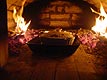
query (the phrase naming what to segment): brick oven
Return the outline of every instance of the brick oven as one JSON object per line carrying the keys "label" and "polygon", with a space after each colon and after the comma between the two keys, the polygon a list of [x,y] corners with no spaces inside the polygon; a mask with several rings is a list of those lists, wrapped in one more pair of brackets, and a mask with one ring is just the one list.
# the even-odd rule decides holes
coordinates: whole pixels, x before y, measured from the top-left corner
{"label": "brick oven", "polygon": [[[34,37],[36,34],[36,37],[39,33],[39,37],[41,36],[43,37],[39,39],[40,43],[38,40],[38,39],[36,39],[37,41],[35,42],[38,42],[36,45],[37,46],[38,46],[37,44],[39,43],[40,45],[42,44],[49,45],[48,47],[49,48],[51,43],[51,45],[55,45],[54,51],[56,50],[57,53],[59,53],[59,50],[62,52],[62,49],[56,49],[62,46],[64,46],[63,50],[67,48],[64,48],[72,44],[73,39],[74,40],[73,36],[71,38],[71,34],[74,35],[75,34],[71,31],[74,30],[76,30],[75,31],[81,28],[86,29],[92,29],[90,28],[94,25],[95,19],[95,14],[93,13],[92,12],[90,8],[91,6],[94,10],[95,8],[95,7],[87,2],[86,1],[82,1],[76,0],[75,1],[69,0],[41,0],[35,1],[37,0],[27,3],[26,0],[23,0],[20,6],[17,6],[18,1],[14,4],[10,6],[10,9],[11,9],[14,7],[16,7],[17,14],[16,14],[12,11],[14,10],[9,10],[13,13],[11,14],[13,19],[10,19],[11,17],[9,12],[8,19],[9,23],[8,24],[9,36],[15,37],[15,39],[19,39],[22,42],[27,40],[22,40],[22,35],[21,37],[17,36],[17,32],[19,36],[20,35],[24,32],[22,31],[23,32],[18,31],[21,29],[19,28],[16,29],[18,30],[15,30],[17,25],[17,23],[12,23],[12,21],[14,22],[19,19],[16,17],[22,15],[27,23],[28,22],[31,21],[30,25],[29,25],[28,29],[32,31],[30,31],[27,31],[25,35],[26,39],[30,41],[31,45],[32,43],[29,39],[30,39],[33,33],[36,33],[32,36]],[[9,47],[10,47],[12,47],[15,42],[16,45],[17,41],[9,41]],[[41,32],[45,33],[46,30],[52,31],[45,35],[41,35]],[[11,49],[9,48],[9,52],[10,51],[16,50],[15,52],[16,53],[18,52],[17,49],[14,49],[14,47]],[[38,49],[40,48],[41,49],[41,47],[39,45],[39,48],[35,47],[39,52],[40,50]],[[37,35],[35,30],[38,30],[39,30]],[[70,31],[73,33],[68,33],[65,31]],[[72,51],[75,51],[75,48],[74,50],[70,48],[68,48]],[[22,10],[23,8],[23,13],[19,10]],[[46,52],[46,53],[50,51],[47,50]],[[48,48],[45,45],[45,47],[44,48],[46,47],[46,49]],[[14,18],[17,18],[15,21]],[[20,26],[18,23],[18,27]],[[45,49],[41,50],[42,51],[45,51],[43,50]],[[55,31],[52,30],[56,29],[55,30]],[[49,50],[51,51],[51,48]],[[30,36],[29,33],[29,32],[30,32]],[[45,36],[47,35],[48,37]],[[76,49],[78,46],[77,44],[77,46]],[[34,43],[34,39],[33,41]],[[33,46],[34,44],[33,42]],[[13,51],[12,53],[14,53]],[[53,39],[50,39],[51,38]],[[57,47],[56,46],[57,44]],[[66,53],[66,50],[65,51]],[[53,48],[53,46],[52,47]]]}
{"label": "brick oven", "polygon": [[[107,50],[106,52],[107,46],[107,22],[106,24],[107,16],[106,12],[103,14],[101,13],[99,5],[101,5],[99,1],[99,0],[0,0],[0,34],[0,79],[5,80],[16,80],[14,79],[21,80],[66,80],[88,80],[86,79],[92,80],[96,79],[97,80],[105,80],[107,72]],[[103,3],[104,10],[102,10],[102,12],[107,11],[107,0],[101,0],[102,5]],[[95,25],[95,22],[105,24],[100,26],[100,28],[96,29],[100,24]],[[97,31],[103,30],[104,27],[105,32],[102,34],[102,31],[97,33]],[[33,53],[36,54],[36,55],[31,54]],[[6,1],[7,1],[7,5],[6,6]],[[106,22],[104,23],[101,22]],[[39,53],[44,53],[42,54]]]}
{"label": "brick oven", "polygon": [[[9,1],[9,0],[7,1],[8,19],[8,33],[10,38],[9,43],[9,52],[13,53],[12,54],[16,53],[20,53],[17,49],[17,45],[15,44],[21,45],[17,42],[26,43],[28,43],[28,41],[32,40],[33,37],[35,39],[35,36],[40,37],[42,33],[44,33],[47,31],[51,31],[52,29],[52,32],[47,33],[50,35],[45,34],[40,40],[36,39],[37,40],[36,42],[40,41],[39,42],[40,46],[42,44],[50,44],[54,45],[55,43],[58,47],[58,44],[62,44],[60,45],[61,47],[63,43],[65,48],[67,44],[68,47],[69,43],[71,46],[73,39],[75,42],[74,38],[71,38],[71,34],[73,35],[73,37],[77,37],[77,35],[74,36],[79,29],[91,29],[91,27],[95,25],[95,17],[96,15],[91,11],[90,7],[94,9],[94,10],[98,10],[97,9],[94,5],[90,4],[87,2],[83,0],[74,0],[76,1],[70,0],[36,0],[28,1],[30,0],[16,1]],[[22,36],[24,31],[22,30],[21,32],[20,29],[19,24],[15,23],[18,19],[21,20],[16,16],[22,16],[25,20],[27,22],[31,21],[31,22],[28,28],[30,30],[26,31],[26,32],[24,36]],[[15,10],[13,11],[14,6],[15,8],[16,6],[16,11]],[[65,34],[67,33],[68,34],[64,37],[64,33]],[[16,26],[19,27],[16,31]],[[21,23],[24,21],[18,21]],[[72,33],[69,33],[66,32],[69,31]],[[48,39],[46,36],[47,35],[48,36]],[[58,52],[59,48],[58,50],[55,50]],[[15,13],[17,11],[16,15]],[[53,31],[54,29],[56,31]],[[74,32],[71,31],[75,30],[74,31]],[[34,39],[33,42],[35,42]],[[31,44],[33,43],[31,42],[30,42]],[[37,42],[36,46],[38,44]],[[38,49],[37,49],[37,50],[41,51]],[[16,19],[14,19],[15,17]],[[77,41],[76,43],[78,43]],[[12,50],[11,48],[12,46]],[[38,48],[37,46],[36,48]],[[19,35],[21,36],[18,36]],[[45,37],[45,40],[44,38]],[[50,39],[51,38],[53,39]],[[53,42],[54,41],[56,42]]]}
{"label": "brick oven", "polygon": [[[29,29],[32,31],[28,31],[28,34],[24,35],[28,37],[29,36],[29,32],[31,32],[29,37],[30,39],[33,33],[33,36],[34,37],[39,35],[38,34],[44,33],[48,33],[49,30],[54,30],[55,28],[55,31],[51,32],[50,33],[54,34],[50,37],[53,39],[52,37],[56,38],[57,37],[58,37],[59,33],[56,36],[56,33],[61,31],[62,29],[62,32],[60,35],[61,35],[65,36],[62,34],[63,33],[67,32],[68,31],[72,32],[74,29],[74,33],[75,32],[82,28],[82,29],[91,30],[92,26],[96,25],[95,24],[95,17],[99,16],[98,15],[92,12],[90,8],[90,7],[97,11],[98,11],[99,7],[98,3],[96,6],[97,1],[91,0],[93,1],[87,0],[54,0],[35,0],[29,1],[31,0],[26,0],[24,5],[23,12],[22,16],[23,16],[26,22],[29,22],[31,19],[31,22],[28,28]],[[20,12],[21,7],[24,0],[22,1],[9,1],[9,0],[7,1],[8,19],[8,27],[9,35],[11,32],[13,37],[15,35],[14,39],[20,39],[21,42],[25,41],[22,35],[17,37],[17,36],[14,32],[16,25],[16,24],[13,19],[13,7],[16,7],[16,10]],[[62,41],[62,43],[58,42],[57,43],[57,44],[61,44],[65,43],[69,44],[69,41],[68,39],[61,39],[57,38],[56,40],[58,39],[58,41]],[[45,40],[42,36],[42,42],[39,43],[41,44],[46,43],[48,44],[49,42],[53,44],[55,44],[50,41],[48,41],[49,39],[50,38],[46,39],[46,34],[45,36]],[[90,35],[86,35],[88,36],[92,35],[89,30]],[[105,3],[106,2],[102,2],[103,6]],[[37,39],[37,42],[40,41],[40,40]],[[37,34],[37,35],[34,35],[36,32]],[[91,47],[93,47],[90,43]],[[95,5],[95,6],[93,5],[94,3]],[[103,7],[106,8],[106,6]],[[88,33],[88,31],[85,32]],[[83,30],[82,32],[84,32]],[[67,40],[68,42],[66,42]],[[13,50],[15,50],[14,48]],[[38,31],[35,31],[36,30]],[[71,40],[71,37],[70,38]],[[46,41],[48,42],[45,42]],[[17,50],[16,51],[17,53]]]}

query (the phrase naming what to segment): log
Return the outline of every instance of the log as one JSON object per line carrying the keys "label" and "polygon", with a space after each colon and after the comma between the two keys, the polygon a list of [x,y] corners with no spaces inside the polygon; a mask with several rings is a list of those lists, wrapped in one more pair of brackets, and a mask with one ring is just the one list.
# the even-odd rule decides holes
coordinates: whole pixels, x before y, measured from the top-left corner
{"label": "log", "polygon": [[7,39],[8,37],[7,24],[7,9],[6,0],[0,0],[0,68],[4,66],[6,64],[8,56],[8,43]]}

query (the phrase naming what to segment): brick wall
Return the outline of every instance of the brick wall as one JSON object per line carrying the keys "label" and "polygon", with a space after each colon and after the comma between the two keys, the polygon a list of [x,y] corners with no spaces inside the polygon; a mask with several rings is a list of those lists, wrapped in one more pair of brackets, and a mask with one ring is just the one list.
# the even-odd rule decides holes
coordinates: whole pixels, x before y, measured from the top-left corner
{"label": "brick wall", "polygon": [[[40,17],[41,21],[39,22],[45,25],[53,26],[53,27],[57,25],[58,26],[67,27],[77,24],[79,25],[82,21],[78,15],[82,15],[77,13],[81,13],[81,9],[79,8],[77,7],[79,6],[73,5],[72,4],[72,3],[63,2],[59,3],[55,2],[50,4],[50,8],[48,7],[50,9],[45,10],[49,12],[49,14],[48,14],[45,12],[44,11],[41,15],[41,19]],[[14,6],[16,6],[18,11],[18,9],[19,9],[23,1],[24,0],[7,0],[7,4],[8,18],[8,26],[9,30],[13,30],[15,26],[15,24],[13,20],[12,14],[13,10],[12,12]],[[83,0],[86,1],[89,3],[95,5],[98,9],[99,7],[99,0]],[[106,11],[107,11],[107,7],[106,3],[107,5],[107,0],[100,0],[102,3]],[[37,1],[35,0],[26,0],[26,2],[25,6],[34,1]],[[79,24],[78,22],[78,18],[79,19],[81,20]],[[80,11],[78,12],[74,13],[76,12],[74,11]],[[55,6],[55,5],[59,5],[60,6]],[[82,16],[84,16],[83,14]],[[52,21],[49,21],[50,20]],[[60,23],[62,24],[59,24]]]}
{"label": "brick wall", "polygon": [[[90,28],[90,26],[92,27],[94,23],[95,22],[93,18],[94,18],[94,16],[90,8],[90,5],[88,3],[81,1],[82,2],[78,2],[67,0],[68,1],[64,0],[56,0],[54,1],[48,2],[46,3],[45,1],[45,4],[44,2],[34,3],[26,6],[25,9],[24,13],[24,17],[32,21],[31,24],[32,27],[33,25],[33,28],[39,27],[40,28],[55,28],[59,27],[68,29],[68,28],[72,29],[85,28]],[[34,5],[36,4],[37,6]],[[43,5],[42,3],[43,3],[44,3]]]}
{"label": "brick wall", "polygon": [[48,8],[47,6],[44,10],[43,8],[41,15],[40,13],[40,24],[42,25],[54,27],[70,27],[76,25],[78,24],[76,24],[79,19],[77,19],[81,17],[76,14],[81,14],[82,13],[82,9],[80,8],[76,5],[68,1],[69,2],[65,1],[54,1],[56,2],[51,2],[48,6]]}

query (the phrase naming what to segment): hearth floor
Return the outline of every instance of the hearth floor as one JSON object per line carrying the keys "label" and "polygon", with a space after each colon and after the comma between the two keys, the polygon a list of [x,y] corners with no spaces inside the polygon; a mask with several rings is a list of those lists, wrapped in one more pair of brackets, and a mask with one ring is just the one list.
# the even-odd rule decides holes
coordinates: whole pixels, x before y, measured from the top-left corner
{"label": "hearth floor", "polygon": [[79,47],[75,53],[69,56],[61,58],[52,58],[40,56],[36,55],[32,55],[32,53],[28,48],[26,51],[26,46],[27,48],[26,44],[23,48],[23,52],[16,56],[11,56],[9,57],[7,65],[3,68],[5,69],[0,70],[0,80],[106,80],[103,76],[103,74],[98,71],[100,70],[97,70],[92,60],[93,56],[90,55],[85,53],[81,46]]}

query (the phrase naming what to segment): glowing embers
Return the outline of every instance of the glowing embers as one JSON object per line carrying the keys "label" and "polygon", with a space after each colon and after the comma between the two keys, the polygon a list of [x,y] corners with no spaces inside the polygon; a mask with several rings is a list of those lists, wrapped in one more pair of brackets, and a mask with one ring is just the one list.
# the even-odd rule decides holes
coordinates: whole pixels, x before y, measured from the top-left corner
{"label": "glowing embers", "polygon": [[91,8],[92,12],[93,12],[99,15],[97,19],[96,17],[96,25],[92,27],[92,31],[93,30],[98,34],[101,36],[105,36],[103,37],[107,38],[107,16],[106,12],[105,12],[103,7],[101,3],[99,4],[101,4],[100,8],[100,12],[101,13],[97,12]]}

